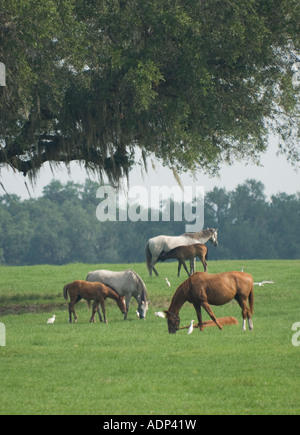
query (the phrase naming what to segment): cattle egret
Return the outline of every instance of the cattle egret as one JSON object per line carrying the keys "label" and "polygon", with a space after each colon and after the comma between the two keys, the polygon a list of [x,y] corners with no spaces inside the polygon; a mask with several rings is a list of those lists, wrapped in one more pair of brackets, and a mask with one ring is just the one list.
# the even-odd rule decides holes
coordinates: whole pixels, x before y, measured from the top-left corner
{"label": "cattle egret", "polygon": [[264,281],[255,283],[253,284],[260,287],[262,287],[266,284],[274,284],[274,282],[272,281]]}
{"label": "cattle egret", "polygon": [[188,330],[188,335],[192,334],[194,329],[194,319],[193,321],[192,319],[191,324]]}
{"label": "cattle egret", "polygon": [[54,324],[56,318],[55,314],[52,318],[48,319],[47,324]]}
{"label": "cattle egret", "polygon": [[166,318],[166,315],[162,312],[155,312],[155,316],[161,318]]}
{"label": "cattle egret", "polygon": [[171,285],[168,279],[169,278],[165,278],[167,285],[170,289]]}

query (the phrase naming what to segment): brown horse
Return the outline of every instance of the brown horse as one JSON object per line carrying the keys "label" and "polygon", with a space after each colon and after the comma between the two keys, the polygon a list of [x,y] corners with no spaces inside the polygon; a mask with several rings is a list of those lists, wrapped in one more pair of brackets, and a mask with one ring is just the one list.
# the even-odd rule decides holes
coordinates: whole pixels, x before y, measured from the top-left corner
{"label": "brown horse", "polygon": [[[110,287],[100,283],[92,283],[84,281],[74,281],[74,282],[65,286],[63,290],[63,293],[65,300],[68,300],[68,293],[70,298],[69,311],[69,322],[72,323],[72,312],[74,316],[74,323],[77,323],[78,318],[75,312],[74,307],[80,300],[85,299],[90,307],[90,301],[93,300],[94,301],[93,305],[92,316],[90,320],[91,323],[95,323],[95,315],[97,311],[99,304],[101,305],[104,318],[104,323],[107,323],[105,305],[104,301],[108,298],[115,300],[122,313],[122,314],[126,315],[126,308],[125,299],[122,297],[114,290]],[[102,323],[102,318],[99,310],[99,318]]]}
{"label": "brown horse", "polygon": [[[201,310],[202,306],[221,331],[223,329],[221,324],[219,323],[212,310],[210,304],[217,306],[225,305],[234,299],[237,301],[242,309],[243,323],[243,330],[246,331],[246,320],[248,317],[249,329],[253,331],[253,323],[251,317],[253,313],[254,299],[254,292],[253,279],[251,275],[240,272],[232,272],[217,274],[210,274],[199,272],[192,276],[179,287],[175,293],[168,311],[165,312],[168,323],[169,334],[177,332],[180,323],[179,312],[186,301],[193,304],[197,314],[199,322],[199,328],[202,332],[203,327]],[[247,300],[249,300],[250,310],[247,305]]]}
{"label": "brown horse", "polygon": [[174,249],[166,253],[162,253],[158,259],[163,262],[169,259],[177,259],[179,263],[178,268],[178,277],[180,277],[181,266],[183,266],[188,275],[188,276],[192,276],[191,275],[188,270],[186,265],[185,260],[190,260],[192,266],[194,258],[198,257],[202,263],[204,267],[205,272],[207,272],[207,264],[206,260],[208,259],[208,250],[206,246],[202,244],[196,244],[188,246],[181,246]]}

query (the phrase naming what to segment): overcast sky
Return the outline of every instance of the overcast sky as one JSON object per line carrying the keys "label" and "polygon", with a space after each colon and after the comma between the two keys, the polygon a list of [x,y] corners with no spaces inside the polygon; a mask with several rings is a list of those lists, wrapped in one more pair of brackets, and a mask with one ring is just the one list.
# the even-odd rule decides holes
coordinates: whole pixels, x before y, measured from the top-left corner
{"label": "overcast sky", "polygon": [[[276,139],[273,138],[270,142],[269,150],[261,159],[261,166],[251,165],[246,166],[245,163],[237,163],[232,166],[223,165],[219,177],[211,178],[203,174],[199,171],[196,181],[187,174],[181,177],[184,186],[203,186],[206,192],[210,191],[216,186],[225,188],[229,191],[234,189],[238,184],[242,184],[247,179],[252,178],[262,181],[266,188],[265,194],[269,197],[280,192],[285,192],[289,194],[293,194],[300,191],[300,172],[295,170],[293,166],[287,162],[285,157],[276,155],[278,148]],[[62,182],[72,181],[78,183],[83,183],[88,176],[85,171],[77,163],[71,163],[69,174],[67,168],[63,165],[53,173],[47,163],[41,170],[35,186],[31,185],[28,178],[24,178],[22,174],[16,174],[10,169],[2,169],[0,175],[0,179],[8,193],[17,195],[24,199],[29,199],[29,194],[25,185],[26,180],[32,197],[37,197],[42,195],[43,188],[50,183],[53,178]],[[161,186],[165,185],[171,187],[177,185],[174,179],[172,172],[169,168],[163,168],[157,161],[155,171],[152,167],[151,162],[149,162],[147,174],[143,174],[141,167],[137,166],[130,175],[130,186],[134,186],[141,185],[146,187],[150,193],[151,186]],[[5,194],[0,184],[0,195]],[[91,179],[97,181],[96,177]]]}

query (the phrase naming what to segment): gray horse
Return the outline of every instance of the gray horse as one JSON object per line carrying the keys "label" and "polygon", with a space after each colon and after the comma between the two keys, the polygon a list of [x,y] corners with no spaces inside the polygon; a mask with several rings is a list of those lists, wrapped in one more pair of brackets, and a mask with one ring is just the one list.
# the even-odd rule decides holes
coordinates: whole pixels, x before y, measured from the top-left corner
{"label": "gray horse", "polygon": [[187,233],[177,237],[171,236],[160,236],[150,239],[147,244],[146,251],[146,261],[147,266],[150,276],[152,276],[152,272],[153,270],[158,277],[158,273],[154,266],[162,253],[167,253],[176,248],[180,246],[188,246],[193,245],[199,243],[204,244],[209,240],[214,246],[218,246],[218,229],[209,228],[193,234]]}
{"label": "gray horse", "polygon": [[87,277],[86,281],[91,282],[100,282],[113,288],[119,295],[125,297],[127,311],[125,318],[126,320],[129,308],[131,297],[135,298],[138,304],[138,312],[140,319],[145,319],[147,310],[148,310],[147,293],[146,287],[141,277],[137,273],[132,270],[127,270],[120,272],[111,271],[105,270],[97,270],[99,271],[90,272]]}

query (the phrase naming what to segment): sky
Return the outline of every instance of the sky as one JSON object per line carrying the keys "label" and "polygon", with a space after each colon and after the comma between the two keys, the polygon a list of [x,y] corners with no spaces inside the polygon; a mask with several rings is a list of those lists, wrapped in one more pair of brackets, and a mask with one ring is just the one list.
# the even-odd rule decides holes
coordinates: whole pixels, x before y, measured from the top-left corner
{"label": "sky", "polygon": [[[293,194],[300,192],[300,172],[289,163],[284,156],[277,156],[278,146],[276,138],[270,138],[269,148],[266,154],[262,155],[260,167],[252,164],[237,163],[232,166],[224,165],[222,167],[219,176],[211,178],[200,171],[197,175],[196,180],[188,174],[181,175],[181,179],[183,186],[192,186],[194,190],[196,186],[203,186],[205,192],[209,192],[215,187],[220,187],[224,188],[228,191],[234,190],[239,184],[243,184],[248,179],[255,179],[261,181],[265,186],[265,193],[269,199],[272,195],[282,192]],[[90,178],[95,181],[98,181],[96,177],[92,177],[85,172],[86,171],[73,161],[70,166],[69,172],[63,164],[52,173],[49,164],[44,164],[38,177],[36,185],[31,185],[29,179],[20,174],[15,174],[12,169],[2,169],[0,175],[0,180],[8,193],[17,195],[24,199],[29,199],[29,193],[26,187],[25,180],[32,198],[42,196],[43,188],[47,185],[54,179],[59,180],[63,183],[70,181],[83,184],[86,178]],[[129,187],[139,186],[143,186],[150,192],[152,186],[167,186],[170,188],[177,185],[172,172],[169,168],[164,168],[160,163],[156,161],[154,170],[150,161],[148,165],[148,173],[145,174],[141,166],[137,165],[130,175],[129,180]],[[147,206],[150,199],[146,196],[140,200],[142,205]],[[4,195],[4,191],[0,183],[0,195]],[[137,154],[137,162],[140,158]],[[124,180],[124,186],[128,185]]]}

